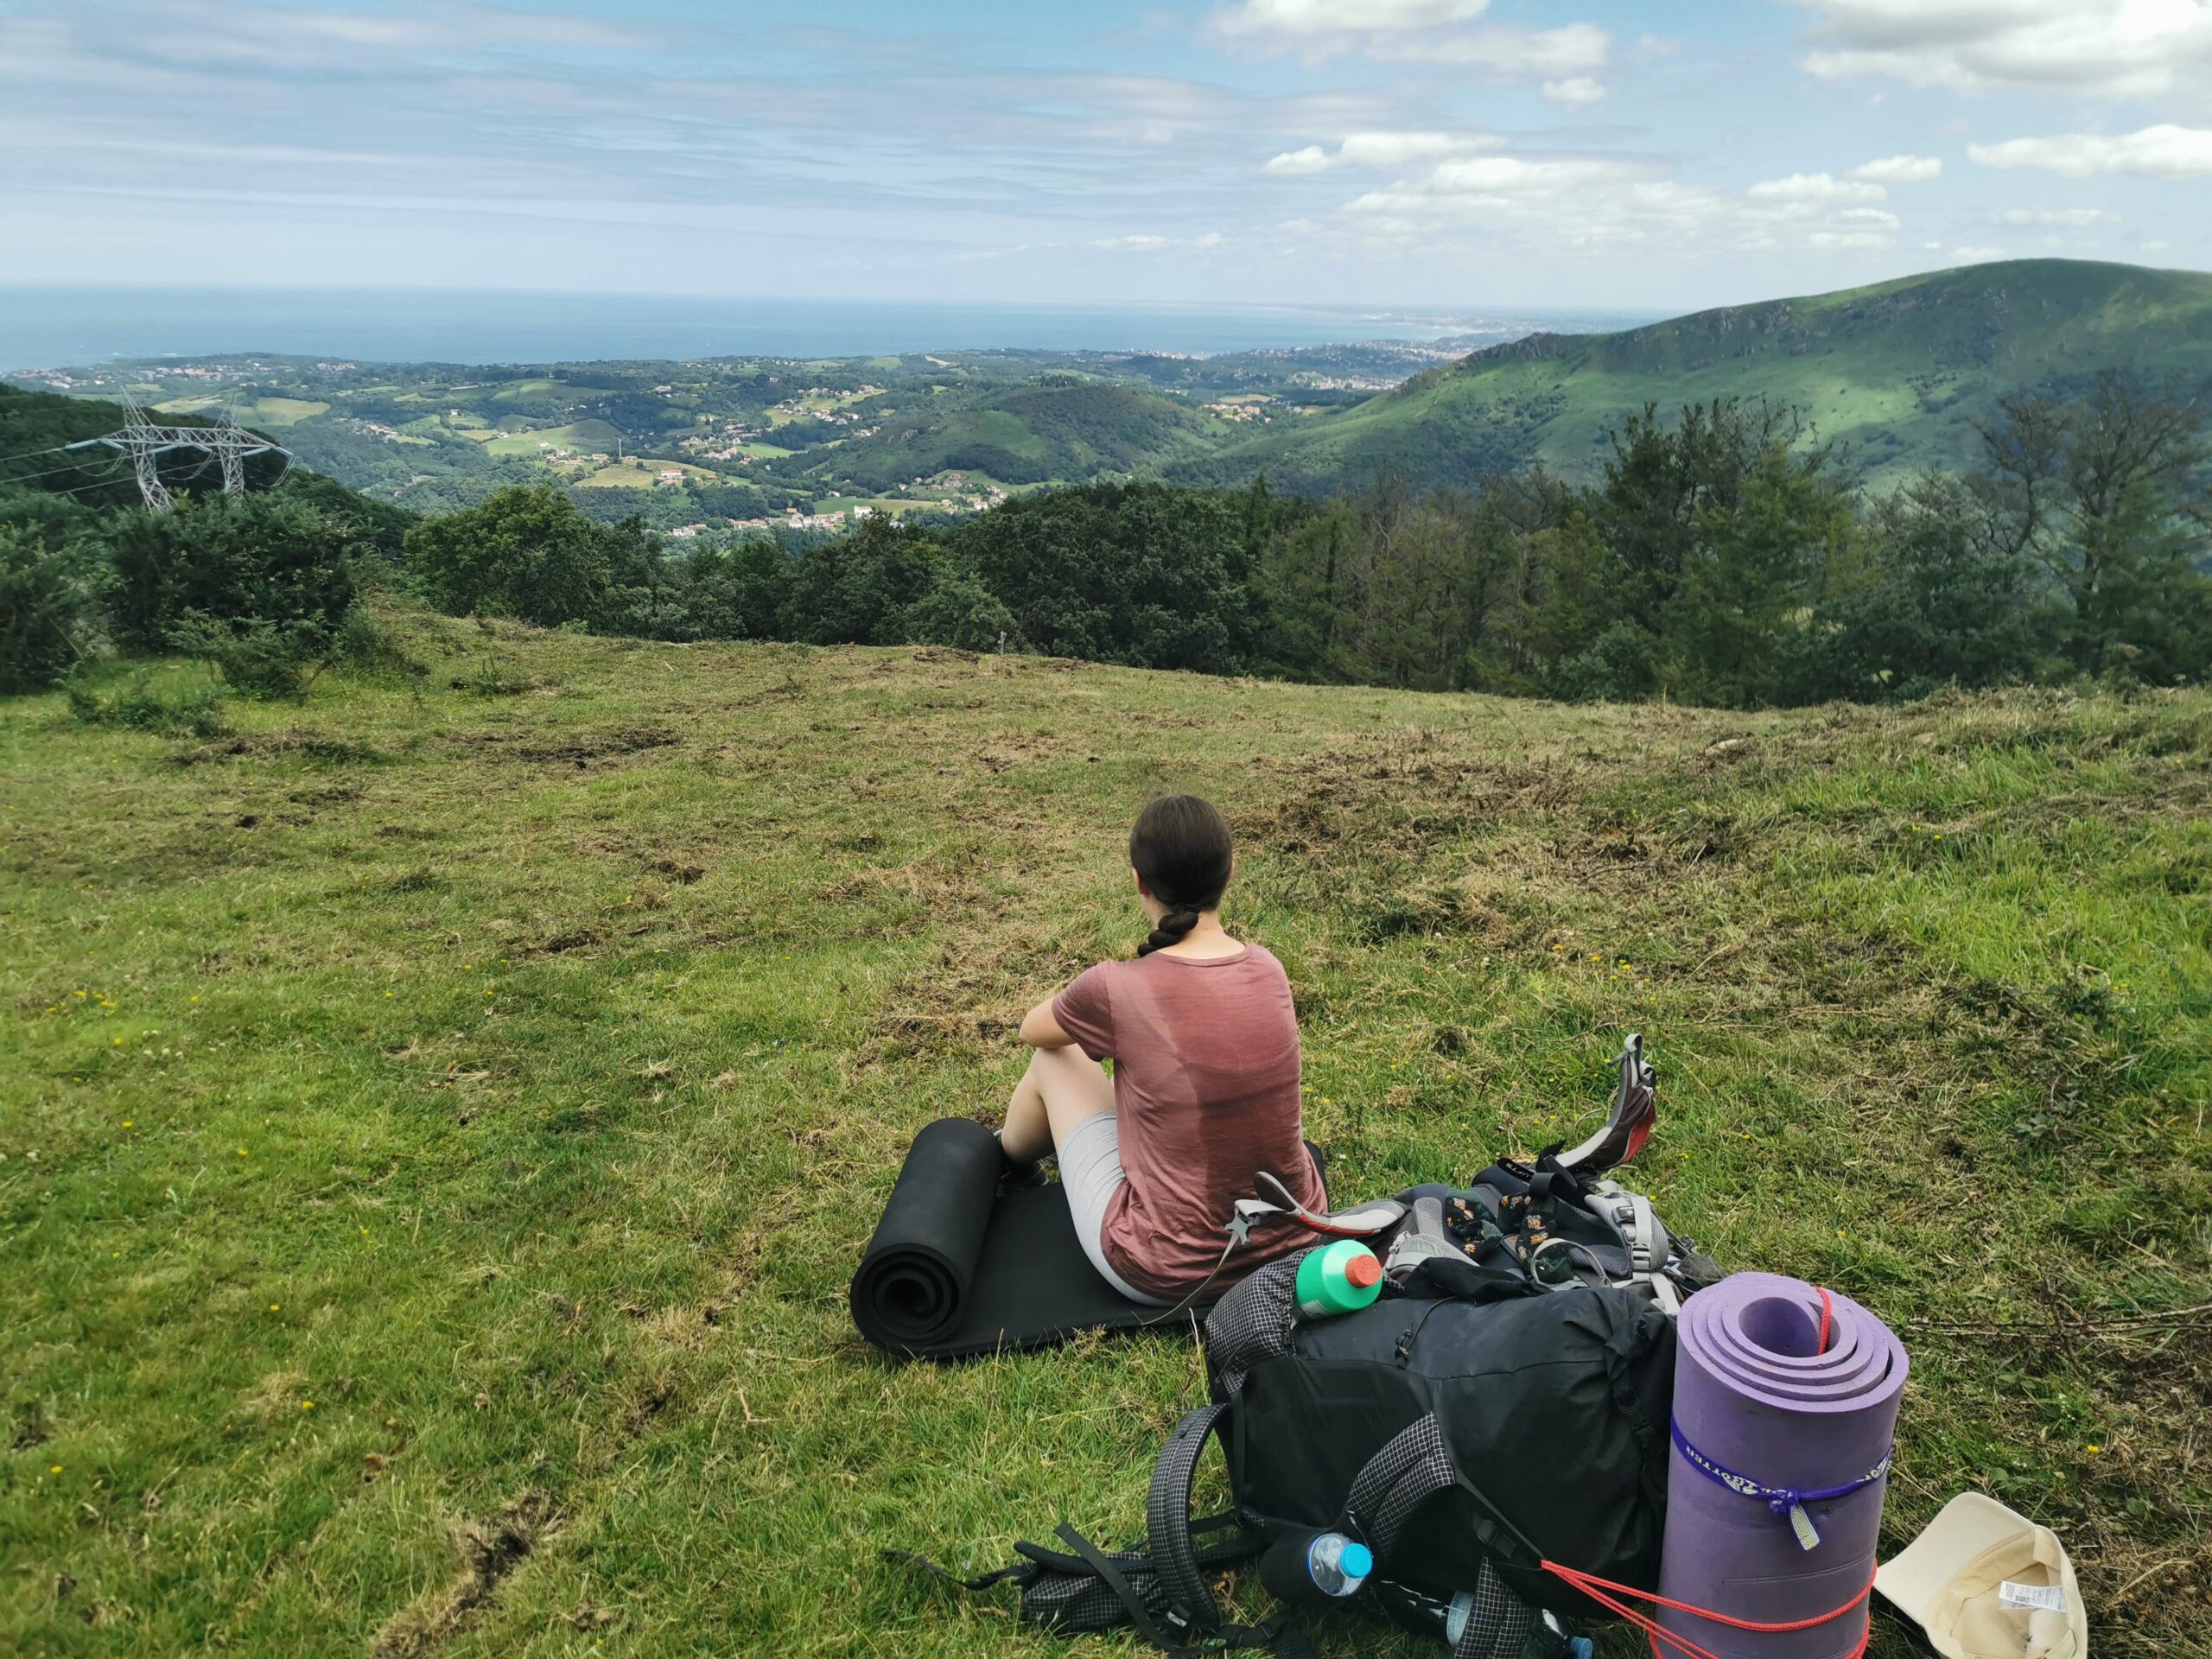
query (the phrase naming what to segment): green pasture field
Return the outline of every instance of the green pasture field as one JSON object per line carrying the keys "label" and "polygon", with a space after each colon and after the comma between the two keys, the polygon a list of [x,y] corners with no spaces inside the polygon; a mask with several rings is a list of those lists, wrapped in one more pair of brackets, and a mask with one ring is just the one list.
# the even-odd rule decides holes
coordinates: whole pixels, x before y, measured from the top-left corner
{"label": "green pasture field", "polygon": [[[240,420],[245,423],[286,427],[328,412],[332,405],[327,402],[305,400],[277,396],[262,396],[243,404],[238,411]],[[217,395],[198,395],[168,399],[153,406],[157,413],[201,414],[219,409],[226,400]]]}
{"label": "green pasture field", "polygon": [[659,484],[658,473],[668,467],[682,471],[688,479],[702,479],[712,481],[720,476],[710,470],[672,460],[630,457],[620,461],[612,461],[572,480],[577,486],[645,488],[653,487]]}
{"label": "green pasture field", "polygon": [[918,510],[935,508],[941,504],[933,501],[868,496],[852,496],[838,494],[818,499],[813,502],[811,511],[817,514],[846,512],[856,506],[866,506],[874,511],[897,516]]}
{"label": "green pasture field", "polygon": [[[1008,1592],[969,1599],[877,1560],[886,1544],[982,1569],[1063,1518],[1110,1541],[1138,1536],[1149,1459],[1205,1382],[1188,1334],[1108,1340],[944,1368],[888,1363],[852,1332],[845,1285],[913,1133],[942,1115],[993,1117],[1023,1062],[1010,1033],[1023,1007],[1141,937],[1121,849],[1137,806],[1178,787],[1217,798],[1241,839],[1230,924],[1281,955],[1300,1001],[1309,1116],[1340,1198],[1454,1178],[1588,1127],[1624,1031],[1643,1031],[1661,1072],[1661,1127],[1632,1179],[1726,1264],[1799,1274],[1862,1300],[1897,1325],[1914,1357],[1885,1537],[1893,1551],[1958,1490],[1985,1489],[2056,1527],[2075,1553],[2105,1659],[2212,1650],[2211,1291],[2211,696],[2033,692],[1757,715],[1310,688],[927,650],[643,645],[384,611],[421,677],[317,682],[305,705],[231,703],[225,735],[187,738],[76,724],[60,696],[0,701],[0,1651],[43,1656],[1090,1655],[1135,1651],[1125,1641],[1057,1642],[1015,1627]],[[1329,1654],[1415,1652],[1345,1617],[1312,1624]],[[1885,1612],[1872,1652],[1916,1650]]]}

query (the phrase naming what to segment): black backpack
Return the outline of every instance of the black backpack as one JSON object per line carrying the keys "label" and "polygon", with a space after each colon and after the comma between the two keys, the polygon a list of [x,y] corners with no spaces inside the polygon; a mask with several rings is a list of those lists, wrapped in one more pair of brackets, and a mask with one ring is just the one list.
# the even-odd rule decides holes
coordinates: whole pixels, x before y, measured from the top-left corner
{"label": "black backpack", "polygon": [[[1503,1232],[1484,1235],[1464,1259],[1483,1277],[1471,1294],[1449,1262],[1430,1259],[1369,1308],[1334,1318],[1302,1319],[1294,1299],[1299,1253],[1266,1266],[1223,1299],[1204,1325],[1212,1402],[1185,1417],[1154,1464],[1142,1545],[1108,1553],[1064,1524],[1057,1548],[1021,1542],[1014,1564],[976,1579],[960,1579],[904,1552],[884,1551],[977,1591],[1009,1580],[1020,1586],[1022,1620],[1060,1634],[1130,1627],[1170,1655],[1261,1646],[1293,1659],[1313,1650],[1284,1614],[1247,1626],[1224,1618],[1208,1582],[1224,1565],[1300,1548],[1317,1530],[1338,1529],[1369,1545],[1376,1563],[1370,1581],[1344,1604],[1426,1634],[1441,1635],[1454,1597],[1464,1608],[1455,1659],[1516,1659],[1569,1650],[1548,1609],[1575,1616],[1601,1612],[1544,1567],[1547,1560],[1641,1589],[1656,1587],[1663,1529],[1675,1324],[1662,1303],[1635,1284],[1570,1282],[1556,1289],[1493,1260]],[[1193,1521],[1190,1494],[1203,1451],[1217,1440],[1227,1462],[1234,1510]],[[1484,1211],[1478,1193],[1453,1195]]]}

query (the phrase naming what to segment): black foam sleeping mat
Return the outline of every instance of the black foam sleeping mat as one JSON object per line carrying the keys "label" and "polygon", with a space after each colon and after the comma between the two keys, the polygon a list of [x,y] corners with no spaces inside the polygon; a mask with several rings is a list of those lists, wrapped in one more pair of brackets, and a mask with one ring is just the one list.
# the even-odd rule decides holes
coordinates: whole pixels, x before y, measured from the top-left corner
{"label": "black foam sleeping mat", "polygon": [[1056,1344],[1090,1330],[1130,1329],[1151,1324],[1178,1332],[1189,1329],[1189,1309],[1163,1320],[1164,1308],[1134,1303],[1111,1287],[1090,1263],[1077,1241],[1064,1190],[1058,1183],[997,1191],[1007,1166],[994,1132],[969,1119],[944,1119],[930,1123],[917,1135],[853,1281],[849,1301],[855,1325],[870,1344],[899,1358],[945,1359]]}

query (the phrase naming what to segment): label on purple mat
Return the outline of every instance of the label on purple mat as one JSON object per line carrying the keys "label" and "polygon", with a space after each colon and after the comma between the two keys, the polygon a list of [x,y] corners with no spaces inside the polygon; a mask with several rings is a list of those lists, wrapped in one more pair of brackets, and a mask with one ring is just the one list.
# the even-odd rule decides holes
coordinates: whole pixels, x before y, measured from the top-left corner
{"label": "label on purple mat", "polygon": [[2012,1581],[2002,1581],[1999,1589],[1999,1605],[2007,1609],[2024,1609],[2061,1612],[2065,1611],[2066,1599],[2063,1587],[2056,1586],[2031,1586]]}

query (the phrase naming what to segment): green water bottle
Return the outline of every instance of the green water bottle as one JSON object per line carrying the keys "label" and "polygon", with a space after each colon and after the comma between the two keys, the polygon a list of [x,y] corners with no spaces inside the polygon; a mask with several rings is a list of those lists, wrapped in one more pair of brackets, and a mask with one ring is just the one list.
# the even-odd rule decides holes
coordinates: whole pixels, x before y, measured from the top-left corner
{"label": "green water bottle", "polygon": [[1345,1239],[1308,1252],[1299,1263],[1295,1287],[1300,1314],[1309,1319],[1332,1316],[1358,1310],[1373,1303],[1380,1294],[1382,1266],[1370,1249],[1357,1241]]}

